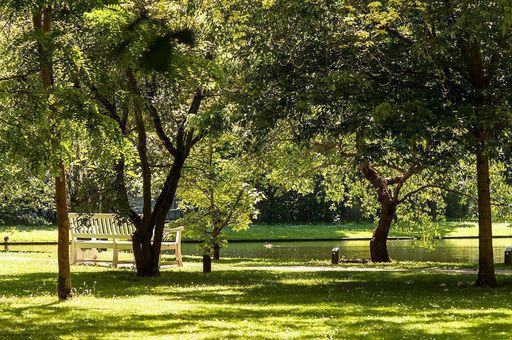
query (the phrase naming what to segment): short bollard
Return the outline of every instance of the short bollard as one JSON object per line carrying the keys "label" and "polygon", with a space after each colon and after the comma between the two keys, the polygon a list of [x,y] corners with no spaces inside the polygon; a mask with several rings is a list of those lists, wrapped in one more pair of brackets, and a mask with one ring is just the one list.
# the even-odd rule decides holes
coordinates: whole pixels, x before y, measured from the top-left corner
{"label": "short bollard", "polygon": [[339,264],[340,254],[339,248],[337,247],[332,249],[332,265],[334,265]]}
{"label": "short bollard", "polygon": [[8,251],[9,249],[8,240],[9,242],[9,236],[5,235],[4,238],[4,251]]}
{"label": "short bollard", "polygon": [[508,247],[505,249],[504,258],[504,264],[507,265],[512,265],[512,247]]}
{"label": "short bollard", "polygon": [[211,259],[210,255],[203,255],[203,273],[210,273],[211,271]]}

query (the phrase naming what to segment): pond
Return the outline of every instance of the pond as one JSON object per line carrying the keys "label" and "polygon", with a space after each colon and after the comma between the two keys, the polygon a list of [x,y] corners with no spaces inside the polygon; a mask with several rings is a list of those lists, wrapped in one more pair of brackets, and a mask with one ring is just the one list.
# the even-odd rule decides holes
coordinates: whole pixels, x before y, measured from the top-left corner
{"label": "pond", "polygon": [[[332,248],[339,247],[342,256],[351,259],[369,259],[369,241],[295,241],[291,242],[264,243],[256,242],[230,243],[227,248],[222,249],[221,256],[226,257],[269,258],[298,259],[330,259]],[[388,240],[388,249],[391,257],[396,260],[426,261],[439,262],[455,262],[478,263],[478,239],[447,239],[438,241],[436,246],[432,251],[418,246],[417,242],[410,240]],[[494,243],[494,254],[496,263],[503,263],[505,247],[512,246],[512,238],[495,238]],[[9,251],[56,252],[56,246],[10,246]],[[183,255],[199,255],[196,244],[183,244]]]}
{"label": "pond", "polygon": [[[266,244],[262,243],[232,243],[222,250],[221,256],[232,257],[273,258],[316,259],[330,259],[332,248],[339,247],[341,256],[350,259],[369,259],[369,241],[313,241],[311,242],[282,242]],[[438,241],[434,249],[430,250],[419,246],[418,242],[411,240],[388,240],[388,251],[392,259],[401,260],[443,262],[455,262],[478,263],[478,239],[447,239]],[[494,254],[496,263],[502,263],[504,259],[504,248],[512,245],[512,238],[494,239]],[[195,249],[194,245],[186,244],[186,253],[192,253]]]}

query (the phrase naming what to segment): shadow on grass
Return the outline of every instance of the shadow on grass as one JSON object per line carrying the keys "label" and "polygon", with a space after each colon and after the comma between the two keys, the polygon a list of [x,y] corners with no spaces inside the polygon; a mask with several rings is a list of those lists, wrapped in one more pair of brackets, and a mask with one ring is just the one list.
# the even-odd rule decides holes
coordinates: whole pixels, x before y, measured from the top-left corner
{"label": "shadow on grass", "polygon": [[[286,330],[305,336],[337,335],[345,337],[366,334],[387,338],[416,337],[431,337],[432,327],[446,327],[445,332],[460,335],[493,337],[512,332],[511,311],[509,300],[512,283],[508,277],[505,285],[496,290],[479,289],[470,285],[474,279],[474,275],[455,275],[424,273],[298,272],[286,272],[235,270],[217,270],[207,275],[198,272],[182,271],[164,271],[159,278],[138,278],[129,270],[105,270],[94,272],[75,272],[72,279],[79,294],[97,301],[92,308],[70,303],[32,303],[28,305],[5,305],[0,312],[3,335],[44,337],[82,334],[88,337],[106,336],[118,333],[141,332],[149,336],[167,334],[181,335],[191,332],[209,337],[243,336],[245,331],[251,331],[255,337],[274,337],[275,331]],[[43,272],[0,276],[0,297],[26,299],[54,294],[55,274]],[[130,309],[133,298],[139,304],[149,303],[143,311]],[[449,325],[454,322],[463,322],[454,328]],[[159,306],[151,306],[156,300]]]}
{"label": "shadow on grass", "polygon": [[[474,223],[464,222],[444,222],[440,224],[440,229],[441,235],[442,237],[446,236],[450,234],[456,230],[472,229],[476,228]],[[462,234],[466,236],[471,234],[471,233],[467,231]]]}

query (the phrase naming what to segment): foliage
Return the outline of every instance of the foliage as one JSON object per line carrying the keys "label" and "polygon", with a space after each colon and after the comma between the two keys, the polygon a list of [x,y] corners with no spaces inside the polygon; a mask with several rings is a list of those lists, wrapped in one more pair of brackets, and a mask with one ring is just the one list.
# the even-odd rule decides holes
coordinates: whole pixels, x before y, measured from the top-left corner
{"label": "foliage", "polygon": [[200,247],[204,253],[210,253],[215,246],[224,247],[227,243],[222,234],[223,229],[228,228],[234,231],[246,230],[253,219],[257,217],[258,211],[255,206],[264,196],[254,188],[254,175],[250,159],[247,155],[241,154],[241,150],[237,147],[237,135],[226,133],[217,137],[211,136],[202,141],[192,153],[183,175],[182,185],[178,191],[179,207],[184,214],[183,218],[173,221],[174,224],[187,226],[186,232],[189,237],[205,241]]}

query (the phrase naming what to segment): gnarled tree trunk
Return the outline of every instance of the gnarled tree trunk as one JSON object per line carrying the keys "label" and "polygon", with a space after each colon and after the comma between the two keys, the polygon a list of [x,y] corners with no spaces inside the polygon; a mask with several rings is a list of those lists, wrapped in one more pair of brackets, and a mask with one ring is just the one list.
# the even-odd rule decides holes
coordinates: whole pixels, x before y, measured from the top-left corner
{"label": "gnarled tree trunk", "polygon": [[370,250],[371,258],[372,262],[390,262],[390,258],[387,249],[387,240],[392,221],[396,210],[396,203],[389,199],[385,199],[381,204],[381,209],[379,214],[379,218],[378,225],[374,231],[372,238],[370,242]]}
{"label": "gnarled tree trunk", "polygon": [[398,201],[393,198],[388,186],[388,180],[371,167],[369,163],[366,161],[361,163],[358,167],[365,177],[372,185],[376,191],[377,195],[377,199],[380,205],[379,221],[372,238],[370,242],[370,254],[372,262],[390,262],[390,258],[387,249],[387,239]]}
{"label": "gnarled tree trunk", "polygon": [[144,228],[139,228],[135,233],[132,240],[132,245],[136,264],[137,276],[144,277],[158,276],[160,274],[159,272],[158,259],[153,251],[151,239],[152,237],[151,233],[144,233]]}
{"label": "gnarled tree trunk", "polygon": [[[137,228],[132,238],[132,244],[138,276],[159,276],[159,261],[166,217],[173,203],[185,160],[188,156],[192,147],[204,137],[204,132],[195,135],[194,129],[186,131],[185,126],[186,121],[181,121],[181,125],[177,128],[174,143],[165,131],[158,110],[151,101],[145,101],[143,106],[142,101],[134,100],[128,108],[120,112],[115,102],[113,102],[101,94],[96,86],[90,85],[89,87],[98,103],[104,108],[103,113],[117,122],[123,135],[128,137],[130,130],[127,126],[130,112],[134,118],[137,135],[137,141],[136,145],[139,157],[143,183],[143,216],[139,216],[130,206],[125,183],[125,164],[123,156],[115,163],[116,176],[114,186],[116,193],[113,209],[126,218]],[[164,184],[153,208],[152,203],[152,176],[151,167],[148,160],[148,154],[145,113],[149,113],[155,130],[163,146],[169,153],[173,160]],[[135,100],[148,97],[142,95],[139,90],[136,75],[133,69],[127,68],[126,73],[128,88]],[[190,115],[197,114],[204,97],[199,89],[195,92],[189,111]]]}

